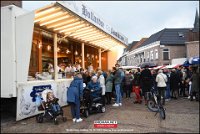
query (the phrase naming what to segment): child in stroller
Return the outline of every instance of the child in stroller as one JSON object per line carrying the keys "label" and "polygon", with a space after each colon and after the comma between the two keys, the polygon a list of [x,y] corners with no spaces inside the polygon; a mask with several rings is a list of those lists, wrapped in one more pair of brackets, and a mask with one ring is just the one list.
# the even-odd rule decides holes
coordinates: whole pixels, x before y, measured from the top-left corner
{"label": "child in stroller", "polygon": [[[37,102],[39,112],[40,111],[44,111],[44,112],[36,116],[36,120],[38,123],[42,123],[43,122],[43,118],[46,117],[50,117],[52,120],[53,118],[54,124],[58,125],[57,116],[61,115],[64,122],[66,121],[66,117],[63,116],[63,111],[59,104],[58,105],[58,101],[59,99],[55,97],[52,91],[53,90],[46,89],[44,90],[40,93],[37,94],[36,102]],[[43,102],[42,100],[43,98]]]}

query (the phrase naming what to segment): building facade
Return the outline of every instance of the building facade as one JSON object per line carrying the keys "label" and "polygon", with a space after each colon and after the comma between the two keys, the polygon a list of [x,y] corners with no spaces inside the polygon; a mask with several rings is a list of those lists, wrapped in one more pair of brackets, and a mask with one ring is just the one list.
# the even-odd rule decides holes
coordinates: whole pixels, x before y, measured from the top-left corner
{"label": "building facade", "polygon": [[14,5],[20,7],[22,7],[22,1],[1,1],[1,7],[10,5]]}
{"label": "building facade", "polygon": [[189,30],[189,28],[175,28],[171,29],[164,29],[152,35],[147,39],[137,48],[133,50],[129,53],[127,55],[127,65],[131,65],[138,66],[143,63],[146,62],[152,62],[157,65],[166,65],[171,64],[171,60],[177,58],[181,58],[186,57],[186,55],[185,48],[186,50],[185,43],[187,34]]}
{"label": "building facade", "polygon": [[195,56],[199,56],[199,16],[197,10],[196,12],[194,26],[194,28],[189,31],[188,35],[188,39],[186,43],[185,42],[186,48],[187,59],[188,58],[190,58]]}

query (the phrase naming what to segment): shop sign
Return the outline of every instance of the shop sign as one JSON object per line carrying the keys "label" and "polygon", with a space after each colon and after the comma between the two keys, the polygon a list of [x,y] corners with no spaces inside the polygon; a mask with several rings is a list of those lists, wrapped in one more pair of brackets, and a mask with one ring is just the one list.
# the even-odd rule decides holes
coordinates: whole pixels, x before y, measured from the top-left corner
{"label": "shop sign", "polygon": [[99,28],[112,36],[123,43],[127,45],[128,43],[128,38],[126,37],[122,34],[113,28],[100,17],[93,11],[84,4],[82,2],[78,1],[56,1],[73,12],[81,17],[85,19]]}

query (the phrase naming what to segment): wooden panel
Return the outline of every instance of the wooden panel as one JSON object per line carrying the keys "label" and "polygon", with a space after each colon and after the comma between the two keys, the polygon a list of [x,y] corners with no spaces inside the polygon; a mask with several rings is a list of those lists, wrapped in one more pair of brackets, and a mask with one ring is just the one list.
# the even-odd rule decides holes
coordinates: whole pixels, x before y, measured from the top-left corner
{"label": "wooden panel", "polygon": [[101,58],[102,56],[101,60],[102,66],[102,70],[104,71],[108,71],[108,59],[107,61],[108,57],[108,52],[106,50],[104,53],[103,51]]}

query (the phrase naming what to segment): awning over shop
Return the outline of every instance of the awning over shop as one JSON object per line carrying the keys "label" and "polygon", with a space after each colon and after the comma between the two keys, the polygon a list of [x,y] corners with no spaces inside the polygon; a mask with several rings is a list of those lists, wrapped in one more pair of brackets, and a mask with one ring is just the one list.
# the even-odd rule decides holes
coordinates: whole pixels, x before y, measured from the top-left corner
{"label": "awning over shop", "polygon": [[[74,10],[73,12],[72,9],[72,5],[69,5],[68,6],[60,2],[56,2],[45,7],[39,9],[35,11],[35,25],[59,34],[63,36],[63,38],[71,38],[97,47],[102,48],[105,50],[109,50],[116,46],[120,46],[122,48],[126,47],[126,38],[121,35],[113,30],[114,29],[110,29],[110,30],[112,34],[107,34],[109,33],[105,30],[101,30],[107,26],[104,22],[93,14],[93,12],[89,12],[83,4],[79,9],[75,2],[73,8],[77,12],[76,14]],[[89,17],[96,23],[91,23],[88,19]],[[71,6],[71,10],[69,7]],[[99,28],[99,27],[103,27],[103,28]]]}
{"label": "awning over shop", "polygon": [[163,65],[161,66],[157,66],[152,69],[156,69],[154,70],[158,69],[161,69],[165,67],[167,65]]}
{"label": "awning over shop", "polygon": [[136,69],[140,67],[135,66],[122,66],[119,68],[126,69]]}
{"label": "awning over shop", "polygon": [[171,68],[177,68],[182,65],[178,64],[171,64],[173,65],[168,65],[163,68],[173,69]]}

